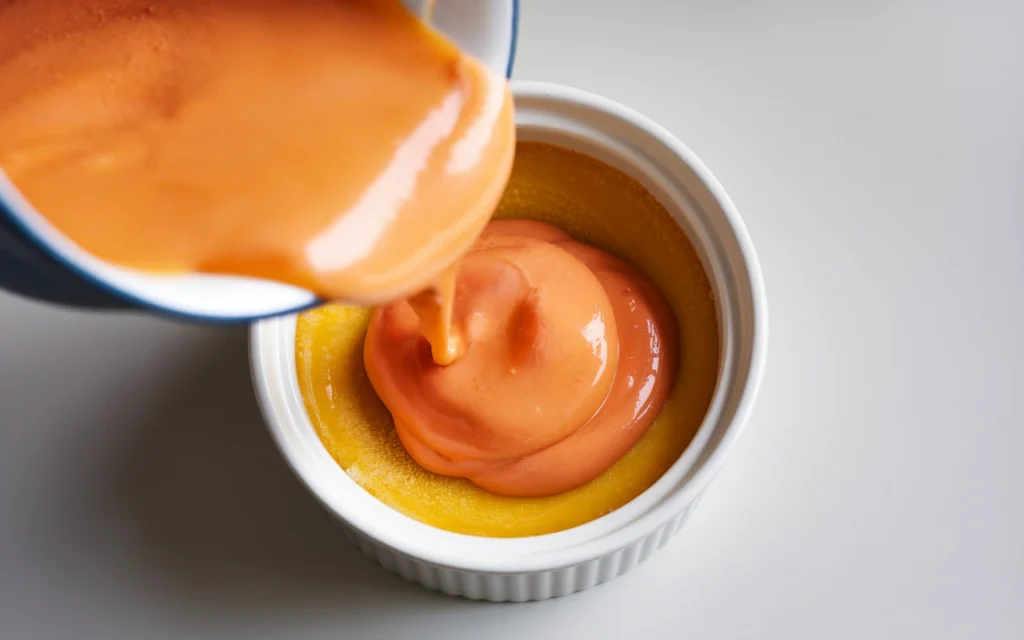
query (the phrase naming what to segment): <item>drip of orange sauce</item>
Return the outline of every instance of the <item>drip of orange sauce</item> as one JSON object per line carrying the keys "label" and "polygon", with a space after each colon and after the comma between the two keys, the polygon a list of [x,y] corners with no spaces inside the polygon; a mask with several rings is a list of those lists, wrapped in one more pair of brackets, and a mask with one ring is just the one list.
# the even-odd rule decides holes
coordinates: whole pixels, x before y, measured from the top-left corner
{"label": "drip of orange sauce", "polygon": [[465,350],[465,342],[463,336],[455,330],[452,321],[456,283],[458,272],[462,264],[461,260],[445,271],[433,285],[408,298],[408,303],[417,316],[425,339],[430,344],[432,360],[438,365],[447,366],[462,356]]}
{"label": "drip of orange sauce", "polygon": [[515,138],[511,98],[507,83],[431,30],[392,0],[22,0],[0,4],[0,167],[40,213],[82,248],[112,263],[156,272],[213,272],[271,278],[308,288],[330,299],[371,304],[415,293],[435,279],[472,245],[493,212],[511,169]]}
{"label": "drip of orange sauce", "polygon": [[[609,254],[576,241],[553,226],[528,220],[494,220],[464,260],[451,295],[426,294],[431,302],[423,312],[423,300],[399,301],[375,310],[364,344],[364,363],[371,383],[392,414],[403,445],[417,462],[434,473],[467,478],[485,489],[508,496],[548,496],[574,489],[602,474],[635,444],[658,415],[671,390],[677,367],[677,328],[671,309],[658,289],[633,268]],[[444,345],[456,343],[460,352],[454,358]]]}

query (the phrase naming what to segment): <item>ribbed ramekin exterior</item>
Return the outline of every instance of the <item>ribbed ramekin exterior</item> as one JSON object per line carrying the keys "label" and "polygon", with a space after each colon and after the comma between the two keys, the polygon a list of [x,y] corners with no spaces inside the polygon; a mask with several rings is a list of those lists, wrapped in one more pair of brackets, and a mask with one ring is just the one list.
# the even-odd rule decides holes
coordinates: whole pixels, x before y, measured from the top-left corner
{"label": "ribbed ramekin exterior", "polygon": [[[516,125],[533,140],[565,145],[600,159],[617,159],[640,175],[650,174],[652,184],[708,253],[709,276],[715,279],[722,335],[727,336],[718,389],[687,463],[680,459],[671,478],[642,506],[631,511],[627,523],[603,528],[592,522],[581,526],[579,539],[598,556],[579,561],[585,555],[574,552],[560,558],[561,543],[543,535],[535,540],[537,555],[531,557],[531,539],[525,538],[510,546],[503,540],[474,541],[472,561],[463,564],[456,550],[466,541],[445,532],[416,530],[430,527],[418,522],[403,522],[381,504],[368,504],[364,493],[332,461],[306,418],[294,371],[294,319],[264,321],[254,327],[252,357],[257,396],[277,444],[304,483],[340,521],[348,538],[386,569],[426,588],[469,599],[499,602],[520,602],[565,596],[611,580],[646,560],[681,528],[696,507],[699,495],[713,478],[748,417],[763,370],[767,340],[767,313],[762,274],[746,229],[721,186],[691,152],[656,124],[610,101],[569,88],[533,83],[516,83]],[[508,573],[464,569],[457,566],[522,568]],[[430,536],[430,546],[416,535]],[[491,554],[502,562],[487,563]],[[443,558],[444,565],[427,558]],[[387,526],[374,518],[387,518]]]}
{"label": "ribbed ramekin exterior", "polygon": [[545,571],[509,574],[487,573],[448,568],[396,553],[342,521],[338,520],[347,539],[354,544],[367,556],[380,564],[383,568],[425,588],[468,599],[496,602],[515,602],[536,601],[565,596],[605,583],[637,566],[666,544],[681,528],[697,506],[699,499],[649,534],[624,547],[600,557],[566,567]]}

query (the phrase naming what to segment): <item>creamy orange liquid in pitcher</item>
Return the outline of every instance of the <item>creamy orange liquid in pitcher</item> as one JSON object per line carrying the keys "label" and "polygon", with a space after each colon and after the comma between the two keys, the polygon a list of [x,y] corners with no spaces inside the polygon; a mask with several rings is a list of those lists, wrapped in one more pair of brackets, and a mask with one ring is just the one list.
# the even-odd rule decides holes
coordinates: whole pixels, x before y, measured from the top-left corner
{"label": "creamy orange liquid in pitcher", "polygon": [[114,263],[151,271],[232,273],[282,280],[333,298],[366,304],[393,299],[422,289],[469,248],[491,215],[510,171],[514,149],[514,121],[508,84],[422,24],[395,0],[17,0],[0,5],[0,166],[39,212],[88,252]]}
{"label": "creamy orange liquid in pitcher", "polygon": [[112,263],[148,271],[226,273],[269,278],[308,288],[329,299],[380,306],[369,327],[364,354],[367,373],[394,417],[397,431],[410,454],[425,468],[507,495],[544,496],[571,490],[598,476],[631,447],[657,416],[675,379],[677,349],[675,319],[660,292],[629,265],[539,222],[503,221],[487,225],[508,179],[516,143],[508,84],[425,26],[394,0],[17,0],[0,5],[0,166],[40,213],[84,249]]}

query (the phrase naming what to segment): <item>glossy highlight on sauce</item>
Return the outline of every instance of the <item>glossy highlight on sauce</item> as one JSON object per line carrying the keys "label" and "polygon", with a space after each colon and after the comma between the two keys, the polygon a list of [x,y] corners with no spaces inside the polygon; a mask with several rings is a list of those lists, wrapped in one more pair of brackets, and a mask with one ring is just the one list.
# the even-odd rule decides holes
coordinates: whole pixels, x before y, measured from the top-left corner
{"label": "glossy highlight on sauce", "polygon": [[639,496],[677,462],[705,418],[717,381],[720,349],[716,303],[698,254],[672,216],[640,183],[618,170],[581,153],[543,143],[518,142],[513,171],[494,218],[535,219],[563,229],[576,240],[597,247],[628,262],[655,285],[671,306],[678,339],[676,350],[678,370],[665,405],[640,439],[606,471],[577,489],[545,497],[512,497],[485,490],[466,479],[446,476],[426,470],[411,457],[399,437],[392,416],[371,385],[364,364],[364,339],[373,314],[371,309],[339,304],[329,304],[298,314],[295,330],[295,362],[297,379],[308,417],[322,444],[344,473],[382,503],[425,524],[452,532],[493,537],[516,537],[548,534],[578,526],[612,512]]}
{"label": "glossy highlight on sauce", "polygon": [[269,278],[308,288],[325,298],[369,305],[414,293],[431,283],[473,244],[494,210],[511,169],[515,134],[508,84],[419,21],[393,0],[14,0],[0,4],[0,167],[38,212],[84,250],[117,265],[153,272],[208,272]]}
{"label": "glossy highlight on sauce", "polygon": [[445,315],[452,333],[443,344],[456,344],[457,357],[438,363],[430,338],[436,316],[421,319],[407,300],[377,307],[365,339],[365,365],[370,381],[394,417],[396,431],[412,457],[430,472],[468,478],[484,489],[508,496],[547,496],[571,490],[597,477],[623,455],[642,435],[660,411],[674,382],[678,344],[672,311],[657,288],[633,268],[608,253],[576,241],[554,226],[532,220],[500,220],[492,222],[460,264],[456,283]]}

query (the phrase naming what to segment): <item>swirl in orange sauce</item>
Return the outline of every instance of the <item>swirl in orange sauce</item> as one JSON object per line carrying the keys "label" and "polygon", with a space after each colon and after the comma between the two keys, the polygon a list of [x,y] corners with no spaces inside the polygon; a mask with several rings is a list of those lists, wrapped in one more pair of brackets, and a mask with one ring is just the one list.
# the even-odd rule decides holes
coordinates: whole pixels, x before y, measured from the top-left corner
{"label": "swirl in orange sauce", "polygon": [[[662,408],[672,386],[677,366],[677,330],[672,311],[659,290],[633,268],[609,254],[576,241],[553,226],[529,220],[494,220],[462,262],[449,306],[441,295],[440,314],[425,315],[422,323],[416,311],[432,306],[401,301],[377,308],[371,321],[364,346],[364,361],[370,381],[394,417],[396,430],[410,455],[422,466],[439,474],[468,478],[485,489],[508,496],[547,496],[582,486],[612,466],[643,434]],[[438,321],[451,328],[438,348]],[[437,363],[438,353],[451,364]]]}

